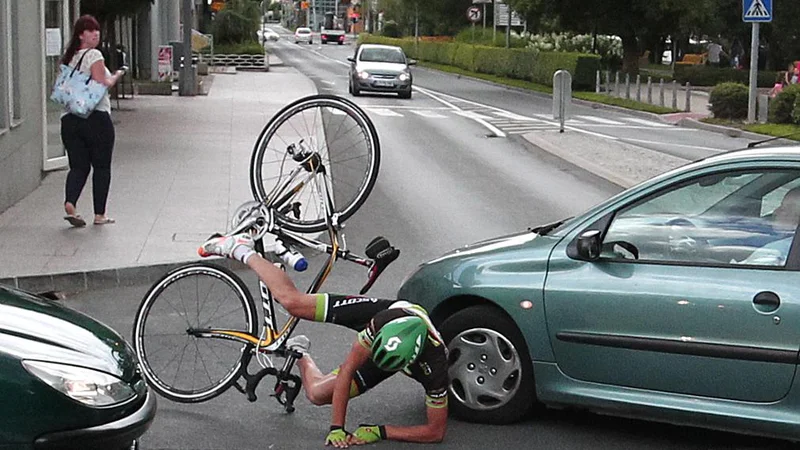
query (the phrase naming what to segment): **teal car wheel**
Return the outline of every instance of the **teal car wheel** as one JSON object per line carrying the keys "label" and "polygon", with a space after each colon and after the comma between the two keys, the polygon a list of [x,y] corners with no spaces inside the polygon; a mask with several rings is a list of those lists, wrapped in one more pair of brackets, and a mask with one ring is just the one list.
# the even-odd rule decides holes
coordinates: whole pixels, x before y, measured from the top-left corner
{"label": "teal car wheel", "polygon": [[525,415],[535,400],[535,393],[531,360],[523,338],[515,324],[503,313],[491,306],[477,306],[460,311],[443,322],[441,330],[449,351],[450,404],[453,414],[463,420],[483,423],[504,424],[517,421]]}

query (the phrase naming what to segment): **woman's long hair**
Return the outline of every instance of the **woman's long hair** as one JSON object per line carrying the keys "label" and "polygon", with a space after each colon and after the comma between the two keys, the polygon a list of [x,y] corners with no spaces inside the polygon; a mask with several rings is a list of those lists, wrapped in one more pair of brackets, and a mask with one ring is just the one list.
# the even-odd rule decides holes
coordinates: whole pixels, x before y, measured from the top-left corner
{"label": "woman's long hair", "polygon": [[73,33],[62,59],[62,63],[66,65],[70,64],[75,54],[80,47],[81,43],[80,37],[83,32],[87,30],[91,31],[100,30],[100,26],[97,20],[92,15],[82,15],[75,23],[73,29]]}

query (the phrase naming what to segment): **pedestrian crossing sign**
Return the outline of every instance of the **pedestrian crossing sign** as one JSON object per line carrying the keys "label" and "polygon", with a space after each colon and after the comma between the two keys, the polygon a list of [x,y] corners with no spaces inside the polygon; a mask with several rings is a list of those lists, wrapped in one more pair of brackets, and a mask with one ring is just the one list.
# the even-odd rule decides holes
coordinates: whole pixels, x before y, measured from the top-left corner
{"label": "pedestrian crossing sign", "polygon": [[772,0],[743,0],[743,22],[772,22]]}

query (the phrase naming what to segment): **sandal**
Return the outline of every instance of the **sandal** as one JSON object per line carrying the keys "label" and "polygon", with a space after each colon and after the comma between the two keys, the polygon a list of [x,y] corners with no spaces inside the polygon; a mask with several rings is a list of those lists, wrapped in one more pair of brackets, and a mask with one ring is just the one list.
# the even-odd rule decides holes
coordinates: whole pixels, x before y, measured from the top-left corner
{"label": "sandal", "polygon": [[109,217],[105,217],[102,219],[95,219],[94,221],[94,225],[112,224],[116,222],[115,219]]}
{"label": "sandal", "polygon": [[68,221],[73,227],[85,227],[86,223],[84,219],[79,215],[68,215],[64,217],[64,220]]}

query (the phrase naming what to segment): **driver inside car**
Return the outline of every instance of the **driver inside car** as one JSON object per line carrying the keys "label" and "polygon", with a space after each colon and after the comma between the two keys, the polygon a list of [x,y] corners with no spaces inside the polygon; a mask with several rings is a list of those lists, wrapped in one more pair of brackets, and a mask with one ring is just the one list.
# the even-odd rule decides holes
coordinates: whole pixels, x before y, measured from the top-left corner
{"label": "driver inside car", "polygon": [[779,238],[768,243],[757,249],[750,255],[738,263],[750,265],[766,265],[775,266],[784,265],[788,256],[795,232],[800,222],[800,187],[795,187],[785,194],[779,206],[770,214],[771,226]]}

